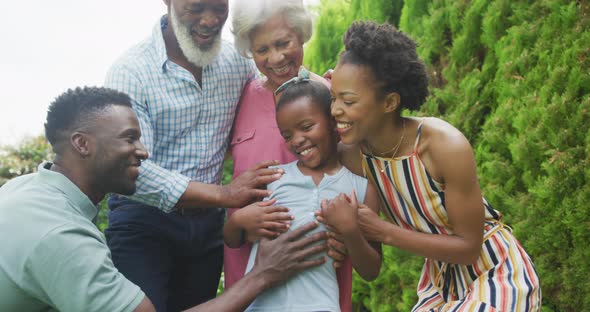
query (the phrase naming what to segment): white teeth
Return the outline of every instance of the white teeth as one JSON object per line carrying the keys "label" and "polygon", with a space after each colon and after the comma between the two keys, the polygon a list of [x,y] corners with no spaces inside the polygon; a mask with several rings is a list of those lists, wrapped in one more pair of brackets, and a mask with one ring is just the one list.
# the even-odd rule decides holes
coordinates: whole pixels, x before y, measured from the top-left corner
{"label": "white teeth", "polygon": [[279,68],[272,68],[273,71],[278,74],[283,74],[287,72],[289,70],[290,66],[289,64],[288,64],[284,66]]}
{"label": "white teeth", "polygon": [[337,128],[340,129],[345,129],[351,127],[351,124],[350,123],[346,123],[338,122],[337,124]]}
{"label": "white teeth", "polygon": [[303,156],[305,156],[311,152],[312,148],[309,148],[305,150],[300,152],[299,154]]}

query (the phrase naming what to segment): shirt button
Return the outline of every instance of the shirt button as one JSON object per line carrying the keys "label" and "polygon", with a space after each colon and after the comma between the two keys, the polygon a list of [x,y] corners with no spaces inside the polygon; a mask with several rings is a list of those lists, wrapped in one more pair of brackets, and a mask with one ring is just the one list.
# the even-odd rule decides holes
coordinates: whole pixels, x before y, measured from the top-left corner
{"label": "shirt button", "polygon": [[236,141],[239,142],[242,140],[241,136],[240,138],[239,136]]}

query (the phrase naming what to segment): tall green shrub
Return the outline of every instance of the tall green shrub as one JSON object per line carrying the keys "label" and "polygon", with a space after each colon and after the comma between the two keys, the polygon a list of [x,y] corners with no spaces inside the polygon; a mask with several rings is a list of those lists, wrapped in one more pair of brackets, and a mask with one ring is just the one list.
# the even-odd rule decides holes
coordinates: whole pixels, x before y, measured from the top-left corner
{"label": "tall green shrub", "polygon": [[[590,26],[586,7],[567,1],[544,1],[529,5],[513,4],[513,25],[498,43],[496,49],[500,66],[492,82],[496,87],[499,106],[484,125],[482,138],[477,155],[481,163],[500,162],[494,167],[503,166],[507,169],[498,171],[491,166],[482,166],[482,180],[493,187],[487,196],[507,205],[505,210],[515,226],[515,232],[534,259],[542,280],[546,307],[557,310],[577,310],[590,305],[590,284],[586,279],[580,280],[576,276],[588,276],[590,272],[590,248],[586,245],[590,238],[590,211],[586,201],[590,196],[588,184],[588,141],[590,130],[587,120],[590,103]],[[505,186],[504,181],[513,181]]]}
{"label": "tall green shrub", "polygon": [[403,0],[375,0],[371,1],[359,0],[321,0],[319,5],[316,9],[318,17],[315,22],[315,26],[313,35],[305,50],[304,63],[311,71],[322,74],[327,70],[335,67],[338,55],[342,49],[342,37],[345,31],[354,20],[375,20],[381,22],[388,21],[398,26],[402,9],[404,2]]}
{"label": "tall green shrub", "polygon": [[321,74],[327,70],[335,67],[337,58],[336,57],[341,49],[342,45],[342,35],[349,24],[346,16],[347,0],[321,0],[320,5],[317,9],[318,18],[316,18],[314,31],[311,39],[305,48],[304,63],[311,71]]}
{"label": "tall green shrub", "polygon": [[[492,205],[504,213],[504,221],[514,227],[514,232],[534,260],[541,279],[544,297],[544,311],[571,311],[590,306],[590,283],[585,277],[590,275],[590,233],[590,183],[589,154],[590,132],[588,120],[590,105],[590,8],[586,1],[546,0],[540,1],[476,0],[426,0],[422,1],[404,1],[402,11],[387,16],[400,16],[399,27],[419,43],[418,52],[426,62],[431,79],[431,95],[418,115],[438,116],[452,123],[466,135],[474,147],[483,192]],[[355,278],[353,301],[373,311],[408,311],[413,304],[408,291],[414,292],[419,270],[418,260],[393,249],[386,249],[382,272],[375,282],[367,284]],[[340,15],[334,13],[335,7],[326,16],[321,5],[316,31],[336,16],[357,19],[376,19],[380,12],[367,13],[367,4],[340,0]],[[318,38],[305,50],[325,51],[323,64],[334,64],[342,45],[336,46],[333,41],[328,50]],[[331,22],[331,35],[340,37],[352,20],[346,19],[337,26]],[[341,33],[337,35],[332,32],[339,29]]]}

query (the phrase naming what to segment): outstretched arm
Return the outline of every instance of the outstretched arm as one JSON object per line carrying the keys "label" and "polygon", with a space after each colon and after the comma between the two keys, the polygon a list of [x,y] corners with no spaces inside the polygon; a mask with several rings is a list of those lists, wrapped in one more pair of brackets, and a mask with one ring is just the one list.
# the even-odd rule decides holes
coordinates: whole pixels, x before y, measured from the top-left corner
{"label": "outstretched arm", "polygon": [[[129,197],[135,200],[156,207],[166,212],[171,212],[174,208],[187,209],[200,208],[243,207],[268,195],[268,191],[263,189],[267,184],[276,180],[281,176],[281,169],[272,169],[267,167],[274,165],[279,165],[279,161],[270,161],[262,162],[251,168],[226,186],[204,183],[193,180],[179,172],[162,167],[149,158],[142,162],[139,178],[137,180],[137,192]],[[150,155],[153,153],[155,144],[155,134],[145,92],[145,87],[136,72],[127,67],[116,65],[109,70],[104,85],[110,88],[116,89],[129,95],[140,125],[142,136],[141,141]],[[249,78],[255,77],[255,68],[248,61]]]}
{"label": "outstretched arm", "polygon": [[260,162],[244,172],[234,179],[230,184],[222,186],[191,181],[175,206],[178,208],[190,208],[243,207],[259,199],[269,196],[271,192],[265,189],[266,185],[280,178],[284,172],[281,168],[267,168],[279,164],[277,160],[269,160]]}
{"label": "outstretched arm", "polygon": [[460,264],[473,264],[479,256],[482,247],[484,218],[484,208],[483,201],[477,178],[475,161],[471,147],[466,138],[457,130],[451,126],[441,121],[432,120],[433,127],[425,130],[431,133],[422,132],[429,135],[421,154],[421,158],[434,179],[445,184],[445,206],[448,216],[448,228],[452,229],[452,233],[447,235],[423,233],[401,227],[381,219],[372,211],[364,209],[359,209],[359,216],[361,227],[365,236],[370,240],[377,240],[424,257],[441,261]]}

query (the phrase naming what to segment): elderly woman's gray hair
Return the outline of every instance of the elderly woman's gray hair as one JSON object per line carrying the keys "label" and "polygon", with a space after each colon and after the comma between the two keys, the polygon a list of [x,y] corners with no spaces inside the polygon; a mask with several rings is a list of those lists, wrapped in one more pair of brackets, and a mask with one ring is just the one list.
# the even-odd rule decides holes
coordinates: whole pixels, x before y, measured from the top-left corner
{"label": "elderly woman's gray hair", "polygon": [[312,21],[312,15],[304,6],[302,0],[237,0],[232,3],[232,32],[235,37],[235,46],[239,53],[246,57],[252,57],[250,45],[250,36],[256,28],[266,23],[272,17],[276,14],[282,14],[286,20],[288,25],[299,35],[302,43],[307,42],[311,37],[313,28]]}

